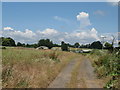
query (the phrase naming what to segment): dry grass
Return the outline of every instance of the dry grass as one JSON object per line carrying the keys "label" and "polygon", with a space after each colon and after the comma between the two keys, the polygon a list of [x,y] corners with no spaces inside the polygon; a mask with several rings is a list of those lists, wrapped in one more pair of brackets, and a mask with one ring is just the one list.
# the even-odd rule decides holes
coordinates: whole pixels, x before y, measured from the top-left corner
{"label": "dry grass", "polygon": [[66,64],[68,64],[68,62],[77,56],[77,54],[68,52],[57,51],[47,50],[36,50],[32,49],[18,48],[7,48],[6,50],[2,50],[2,67],[3,65],[2,74],[2,87],[5,88],[31,88],[46,88],[50,83],[50,82],[54,80],[54,79],[59,73]]}
{"label": "dry grass", "polygon": [[67,85],[68,88],[77,88],[78,86],[78,78],[80,67],[81,60],[83,59],[83,56],[81,55],[80,54],[78,58],[75,59],[77,59],[77,63],[75,64],[71,74],[71,79],[69,83]]}

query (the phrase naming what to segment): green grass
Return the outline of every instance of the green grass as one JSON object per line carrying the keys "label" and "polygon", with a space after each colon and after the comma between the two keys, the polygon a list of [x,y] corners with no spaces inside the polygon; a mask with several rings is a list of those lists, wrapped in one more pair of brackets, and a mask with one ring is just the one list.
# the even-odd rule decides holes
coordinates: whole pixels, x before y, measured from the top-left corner
{"label": "green grass", "polygon": [[55,78],[66,64],[68,64],[70,60],[71,60],[77,56],[77,54],[69,52],[56,51],[52,50],[39,50],[23,48],[8,48],[4,50],[2,50],[2,68],[3,66],[2,73],[2,87],[7,88],[46,88],[50,83],[50,82],[54,80]]}
{"label": "green grass", "polygon": [[110,53],[109,51],[105,50],[92,50],[94,51],[89,54],[86,56],[90,58],[92,63],[95,68],[95,72],[97,73],[98,78],[102,78],[108,80],[104,82],[106,82],[106,85],[103,87],[108,88],[117,88],[119,87],[118,83],[120,82],[119,79],[120,73],[119,68],[120,70],[120,52],[116,53],[117,52]]}

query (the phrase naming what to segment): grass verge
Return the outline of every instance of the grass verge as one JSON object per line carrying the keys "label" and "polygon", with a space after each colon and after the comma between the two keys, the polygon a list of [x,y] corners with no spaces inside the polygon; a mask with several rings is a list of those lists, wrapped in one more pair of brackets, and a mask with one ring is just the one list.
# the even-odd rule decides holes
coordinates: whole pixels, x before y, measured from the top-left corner
{"label": "grass verge", "polygon": [[120,77],[120,70],[119,72],[120,68],[120,51],[111,53],[106,50],[92,50],[94,51],[86,56],[90,58],[92,63],[95,68],[95,72],[97,73],[98,78],[103,79],[104,79],[105,83],[106,83],[104,87],[105,88],[119,88],[119,84],[120,80],[119,77],[120,79],[119,75]]}
{"label": "grass verge", "polygon": [[81,61],[83,56],[79,56],[79,57],[75,59],[78,59],[76,64],[75,64],[71,74],[71,79],[69,83],[67,83],[67,87],[70,88],[77,88],[78,82],[78,78],[80,66]]}

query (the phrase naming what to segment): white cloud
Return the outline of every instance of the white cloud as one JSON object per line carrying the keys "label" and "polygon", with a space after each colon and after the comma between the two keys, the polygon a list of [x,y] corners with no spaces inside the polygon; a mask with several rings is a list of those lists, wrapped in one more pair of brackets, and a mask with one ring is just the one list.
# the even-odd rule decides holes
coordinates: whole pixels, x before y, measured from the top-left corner
{"label": "white cloud", "polygon": [[68,20],[64,18],[58,16],[54,16],[54,19],[59,21],[63,21],[68,22]]}
{"label": "white cloud", "polygon": [[7,30],[15,30],[13,28],[9,27],[5,27],[2,29]]}
{"label": "white cloud", "polygon": [[79,22],[80,20],[80,28],[84,28],[90,25],[91,25],[89,18],[89,14],[85,12],[80,12],[76,17]]}
{"label": "white cloud", "polygon": [[80,20],[84,18],[88,18],[89,16],[89,14],[85,12],[80,12],[78,16],[77,14],[77,20]]}
{"label": "white cloud", "polygon": [[99,15],[104,16],[105,14],[106,13],[100,10],[98,10],[94,12],[95,15]]}
{"label": "white cloud", "polygon": [[40,31],[33,32],[32,30],[26,29],[25,31],[13,30],[15,31],[7,30],[3,30],[2,32],[2,36],[8,37],[12,37],[14,39],[18,42],[19,40],[19,42],[28,43],[32,43],[36,42],[40,39],[44,38],[48,38],[52,40],[52,41],[56,43],[61,43],[59,42],[63,41],[71,43],[74,43],[79,41],[81,43],[93,41],[97,39],[98,38],[97,36],[97,32],[94,28],[88,31],[76,32],[70,32],[72,33],[64,32],[60,32],[57,30],[48,28],[42,31],[38,30]]}
{"label": "white cloud", "polygon": [[53,18],[58,21],[64,22],[69,25],[71,23],[68,19],[58,16],[54,16]]}
{"label": "white cloud", "polygon": [[[87,42],[91,40],[99,40],[98,33],[96,29],[94,28],[93,28],[90,30],[78,32],[73,33],[72,35],[77,37],[82,40],[83,39],[84,41],[84,38]],[[88,40],[87,41],[87,39],[88,39]]]}
{"label": "white cloud", "polygon": [[105,0],[108,2],[113,6],[117,6],[119,1],[120,1],[120,0]]}
{"label": "white cloud", "polygon": [[27,28],[24,32],[17,30],[3,30],[2,32],[2,36],[9,37],[11,37],[17,41],[25,43],[27,42],[30,43],[30,42],[35,40],[35,38],[36,34],[30,30],[28,29]]}
{"label": "white cloud", "polygon": [[[90,43],[94,41],[101,40],[99,36],[100,36],[100,35],[95,28],[93,28],[90,30],[81,31],[77,32],[79,31],[75,32],[60,32],[57,30],[49,28],[46,29],[41,31],[41,30],[34,32],[32,30],[26,29],[25,31],[15,30],[2,30],[2,32],[1,31],[0,33],[2,33],[2,35],[2,36],[7,37],[12,37],[16,42],[29,43],[37,43],[38,41],[39,40],[45,38],[43,39],[47,38],[51,39],[54,43],[56,43],[60,44],[62,40],[63,41],[68,42],[72,44],[76,43],[74,42],[79,42],[81,44]],[[110,33],[105,33],[107,34],[101,34],[107,37],[105,40],[105,41],[109,41],[111,43],[112,38]],[[118,34],[114,34],[115,36]]]}
{"label": "white cloud", "polygon": [[56,34],[59,32],[57,30],[48,28],[43,31],[41,31],[39,32],[45,35],[49,35]]}

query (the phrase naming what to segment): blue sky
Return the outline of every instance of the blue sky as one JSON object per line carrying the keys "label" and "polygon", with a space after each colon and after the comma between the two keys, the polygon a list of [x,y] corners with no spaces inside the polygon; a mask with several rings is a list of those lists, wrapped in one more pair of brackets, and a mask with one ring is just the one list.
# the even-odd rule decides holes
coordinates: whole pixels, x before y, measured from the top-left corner
{"label": "blue sky", "polygon": [[[30,31],[31,31],[33,36],[39,31],[43,34],[39,34],[44,36],[43,33],[45,30],[48,34],[49,30],[47,29],[50,29],[50,32],[56,31],[62,34],[64,33],[65,35],[67,33],[71,34],[71,36],[68,36],[72,38],[72,32],[73,33],[75,33],[77,36],[83,35],[82,32],[85,34],[89,31],[93,29],[98,36],[102,34],[110,34],[118,32],[118,9],[117,5],[112,5],[107,2],[58,2],[60,3],[50,2],[45,3],[43,2],[10,2],[3,2],[2,5],[2,10],[3,28],[6,27],[11,27],[15,31],[19,31],[23,33],[27,32],[25,31],[26,29]],[[58,36],[60,36],[58,34],[54,33],[55,36],[53,38],[52,35],[45,36],[45,38],[50,38],[54,40],[56,42],[57,40],[53,39]],[[82,14],[88,15],[83,19],[77,20],[79,19],[75,16],[79,15],[79,16]],[[75,39],[77,43],[77,40],[81,43],[87,43],[87,41],[82,41],[87,39],[85,38],[79,40],[78,39]],[[75,43],[73,42],[72,42],[67,39],[62,38],[59,40],[66,40],[66,42],[68,42]],[[16,40],[20,40],[20,37],[18,38],[15,33],[13,38],[17,39]],[[25,40],[23,40],[23,42],[28,43],[30,43],[28,39],[28,41],[25,41],[26,39],[25,37]],[[88,23],[84,26],[82,25],[82,21],[84,25],[87,21]],[[37,40],[38,38],[42,38],[42,36],[37,38],[37,36],[36,35]],[[95,38],[95,40],[98,40],[98,38]],[[8,33],[7,35],[3,35],[5,36],[9,35]],[[34,42],[36,42],[35,40],[34,38]],[[79,32],[78,33],[76,33],[74,32]],[[90,40],[93,41],[93,40],[94,39]],[[79,33],[80,33],[80,35],[78,34]]]}
{"label": "blue sky", "polygon": [[[34,30],[49,28],[53,28],[57,29],[61,31],[70,31],[74,30],[78,28],[80,21],[79,23],[76,19],[76,16],[78,13],[83,11],[89,13],[92,26],[96,27],[99,32],[115,32],[117,31],[118,23],[117,25],[118,20],[117,16],[118,11],[116,6],[112,6],[107,3],[103,3],[97,2],[98,3],[89,2],[91,3],[87,2],[83,3],[84,2],[76,3],[39,3],[22,3],[18,2],[20,3],[3,3],[3,27],[10,26],[8,27],[12,27],[16,29],[23,30],[27,28]],[[74,22],[74,26],[67,24],[66,23],[54,20],[53,16],[58,16],[69,20],[70,22]],[[102,12],[106,14],[104,16],[100,15],[96,15],[93,13],[97,11],[99,10],[104,11]]]}

